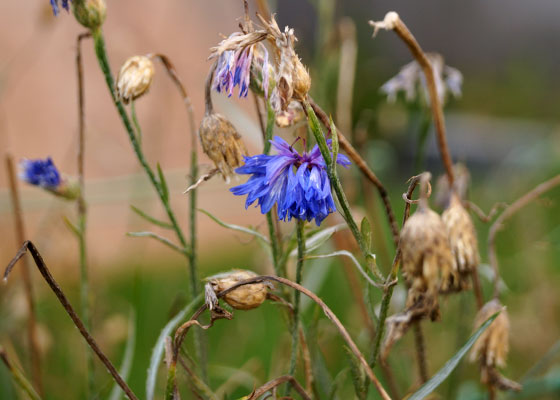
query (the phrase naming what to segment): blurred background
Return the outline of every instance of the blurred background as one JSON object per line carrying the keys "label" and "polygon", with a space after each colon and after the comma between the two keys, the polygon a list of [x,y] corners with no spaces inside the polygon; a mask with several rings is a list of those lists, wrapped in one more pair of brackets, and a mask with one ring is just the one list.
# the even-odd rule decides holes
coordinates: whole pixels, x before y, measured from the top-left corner
{"label": "blurred background", "polygon": [[[421,132],[426,125],[426,107],[420,102],[405,103],[403,96],[390,104],[378,88],[412,60],[407,48],[393,33],[381,32],[372,40],[367,20],[382,20],[387,11],[397,11],[426,51],[442,53],[446,64],[460,70],[464,78],[462,98],[449,100],[445,109],[448,137],[453,158],[466,164],[472,175],[471,199],[487,212],[495,202],[510,202],[560,170],[560,80],[557,72],[560,61],[560,2],[552,0],[451,2],[447,0],[399,1],[283,0],[267,4],[281,25],[295,28],[298,53],[311,72],[313,97],[334,118],[388,188],[400,218],[406,179],[426,168],[436,177],[443,172],[432,131],[429,127],[424,159],[418,157]],[[94,333],[116,364],[122,356],[130,323],[136,327],[136,341],[130,385],[143,398],[145,374],[151,349],[164,323],[186,302],[187,276],[184,260],[153,240],[127,237],[125,232],[147,230],[146,223],[130,210],[130,204],[163,218],[164,214],[149,182],[141,172],[103,80],[90,41],[83,42],[86,106],[86,199],[89,205],[88,243],[91,276]],[[0,1],[0,152],[18,159],[52,157],[60,170],[71,176],[76,174],[77,127],[76,36],[84,30],[64,11],[55,19],[47,0],[20,2]],[[560,339],[560,223],[559,192],[556,188],[515,216],[498,236],[498,254],[506,288],[503,298],[512,319],[510,362],[506,374],[517,381]],[[103,28],[114,74],[129,56],[159,52],[171,58],[192,99],[198,124],[203,114],[203,88],[209,66],[209,48],[238,28],[243,2],[235,0],[107,0],[108,16]],[[219,323],[209,333],[212,385],[235,397],[249,393],[256,381],[261,383],[282,373],[290,337],[280,314],[269,304],[249,313],[237,312],[233,323]],[[150,164],[160,163],[168,179],[173,205],[182,226],[187,227],[188,196],[181,194],[188,185],[189,142],[188,122],[182,101],[160,65],[149,93],[136,103],[144,134],[143,145]],[[81,339],[38,274],[34,274],[44,359],[47,399],[78,399],[85,389],[85,379],[76,378],[84,365]],[[20,183],[27,236],[34,241],[71,299],[78,302],[77,242],[62,219],[76,215],[74,205]],[[263,273],[272,271],[265,254],[247,237],[222,228],[199,213],[200,276],[236,267],[249,268]],[[430,371],[434,373],[469,336],[475,310],[470,294],[461,294],[446,301],[446,322],[427,326]],[[343,319],[360,345],[369,343],[339,261],[309,263],[307,281]],[[251,225],[266,233],[266,221],[256,208],[244,209],[244,199],[232,196],[226,183],[215,177],[199,190],[199,205],[228,223]],[[343,183],[359,214],[369,213],[375,226],[378,263],[387,271],[393,252],[385,218],[378,208],[377,192],[363,183],[355,167],[344,174]],[[0,342],[19,355],[25,368],[26,349],[22,340],[25,321],[24,299],[17,274],[0,292]],[[214,95],[215,106],[238,128],[253,155],[261,151],[262,139],[253,100]],[[328,372],[335,381],[347,365],[339,337],[312,306],[304,311],[322,331],[319,342]],[[6,169],[0,166],[0,264],[6,264],[17,251]],[[480,391],[477,368],[465,361],[440,391],[440,398],[476,399]],[[418,383],[409,336],[395,348],[395,370],[402,392]],[[535,389],[523,398],[560,398],[560,365],[554,357]],[[4,369],[0,366],[0,399],[17,398]],[[488,225],[477,222],[482,259],[485,264]],[[99,365],[100,399],[111,389],[111,381]],[[349,377],[342,377],[340,399],[352,394]],[[203,172],[211,168],[208,158],[200,156]],[[484,279],[485,295],[490,296],[490,283]],[[259,5],[250,0],[252,16]]]}

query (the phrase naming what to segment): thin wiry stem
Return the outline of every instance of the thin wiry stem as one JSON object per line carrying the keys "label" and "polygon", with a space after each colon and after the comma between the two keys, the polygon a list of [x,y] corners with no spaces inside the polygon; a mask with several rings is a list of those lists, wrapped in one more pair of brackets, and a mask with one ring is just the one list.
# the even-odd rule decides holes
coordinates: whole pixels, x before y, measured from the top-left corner
{"label": "thin wiry stem", "polygon": [[[78,143],[77,162],[79,193],[77,200],[78,228],[77,233],[79,245],[80,275],[80,294],[81,314],[87,329],[91,329],[91,322],[89,298],[89,281],[87,259],[87,244],[86,240],[87,224],[87,205],[85,199],[85,110],[84,79],[81,44],[83,40],[91,37],[91,32],[86,32],[78,35],[76,42],[76,65],[78,88]],[[95,390],[94,371],[93,357],[90,352],[86,350],[86,373],[88,385],[88,398],[92,396]]]}
{"label": "thin wiry stem", "polygon": [[453,187],[454,180],[453,165],[447,142],[446,131],[442,104],[437,92],[434,70],[430,61],[415,38],[404,23],[400,18],[397,13],[392,12],[386,15],[385,21],[381,22],[376,22],[370,21],[370,25],[374,26],[375,30],[374,35],[381,28],[394,30],[397,35],[403,40],[418,63],[421,67],[425,76],[430,98],[430,104],[437,136],[439,149],[449,182],[450,187]]}
{"label": "thin wiry stem", "polygon": [[[341,147],[369,181],[372,182],[377,189],[382,199],[387,217],[388,218],[395,246],[398,246],[399,234],[399,228],[395,216],[393,212],[388,193],[383,184],[375,174],[340,130],[336,129],[339,143]],[[312,98],[308,98],[309,104],[323,125],[328,129],[330,134],[332,135],[329,118],[319,105],[314,102]]]}
{"label": "thin wiry stem", "polygon": [[[290,377],[294,375],[296,370],[298,351],[298,345],[299,341],[298,337],[299,327],[299,314],[300,308],[301,294],[298,290],[294,290],[294,303],[292,326],[292,343],[289,373]],[[297,247],[296,279],[296,284],[301,284],[303,270],[305,251],[305,233],[304,235],[305,220],[298,219],[296,225]],[[287,395],[289,395],[290,389],[290,385],[287,391]]]}
{"label": "thin wiry stem", "polygon": [[17,385],[24,391],[31,400],[41,400],[41,396],[36,392],[33,386],[21,371],[12,364],[8,357],[8,356],[3,347],[0,346],[0,358],[5,365],[12,376]]}
{"label": "thin wiry stem", "polygon": [[11,271],[21,257],[29,250],[39,271],[66,311],[81,334],[100,360],[105,366],[109,372],[125,393],[130,400],[136,400],[138,399],[119,374],[114,366],[101,350],[94,339],[90,334],[82,321],[76,313],[74,309],[71,305],[60,287],[54,279],[49,270],[42,257],[35,246],[31,241],[25,241],[19,251],[6,268],[3,278],[5,283]]}
{"label": "thin wiry stem", "polygon": [[499,296],[499,270],[497,257],[495,247],[495,238],[497,233],[503,226],[506,220],[512,216],[529,203],[537,198],[544,193],[552,189],[560,184],[560,174],[540,184],[507,207],[499,217],[494,222],[490,228],[488,238],[488,252],[490,263],[494,271],[493,292],[493,297],[496,298]]}
{"label": "thin wiry stem", "polygon": [[415,344],[419,374],[422,384],[423,384],[429,380],[428,372],[427,363],[425,351],[425,341],[424,336],[421,325],[420,326],[421,321],[419,320],[413,324]]}
{"label": "thin wiry stem", "polygon": [[302,399],[307,400],[311,400],[311,398],[293,376],[285,375],[280,377],[276,378],[253,390],[253,391],[248,397],[247,395],[247,400],[253,400],[258,399],[269,391],[284,383],[289,382],[294,389],[298,392]]}
{"label": "thin wiry stem", "polygon": [[[27,337],[29,348],[31,367],[33,382],[39,393],[43,393],[42,377],[41,370],[41,357],[37,334],[37,325],[35,305],[33,293],[32,281],[30,275],[30,268],[27,257],[25,258],[22,270],[26,301],[28,310]],[[24,241],[26,236],[23,215],[13,160],[10,154],[7,154],[5,159],[9,182],[11,200],[14,212],[15,234],[15,238],[20,244]]]}

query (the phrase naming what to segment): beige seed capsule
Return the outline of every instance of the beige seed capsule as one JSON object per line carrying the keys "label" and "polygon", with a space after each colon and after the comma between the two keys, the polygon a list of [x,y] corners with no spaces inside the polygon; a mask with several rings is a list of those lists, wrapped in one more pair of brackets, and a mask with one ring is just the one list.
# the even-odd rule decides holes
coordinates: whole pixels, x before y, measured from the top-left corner
{"label": "beige seed capsule", "polygon": [[304,66],[301,61],[297,56],[293,56],[293,86],[294,98],[302,101],[306,99],[311,86],[311,81],[310,76],[308,70]]}
{"label": "beige seed capsule", "polygon": [[[241,310],[247,310],[255,308],[261,305],[266,299],[268,292],[268,287],[266,283],[256,283],[242,286],[226,294],[223,298],[231,307]],[[206,279],[215,293],[217,294],[229,288],[238,282],[258,276],[256,273],[246,270],[233,270],[233,271],[212,276]]]}
{"label": "beige seed capsule", "polygon": [[116,92],[117,98],[127,105],[130,100],[135,100],[146,92],[149,88],[153,78],[155,71],[154,65],[150,58],[143,56],[134,56],[125,61],[118,74],[117,81]]}
{"label": "beige seed capsule", "polygon": [[478,266],[480,261],[478,248],[477,235],[470,215],[463,206],[459,197],[455,192],[451,196],[449,207],[443,212],[442,219],[445,225],[447,231],[452,252],[455,259],[459,277],[458,285],[460,289],[468,289],[470,286],[470,275]]}
{"label": "beige seed capsule", "polygon": [[402,258],[402,267],[403,273],[410,287],[407,299],[407,308],[412,308],[423,302],[422,306],[427,308],[427,312],[434,321],[439,315],[437,297],[439,290],[447,290],[455,278],[455,264],[444,225],[439,215],[421,202],[417,210],[408,220],[404,226],[400,238],[400,246]]}
{"label": "beige seed capsule", "polygon": [[227,182],[232,174],[234,169],[242,165],[243,161],[243,156],[247,154],[245,145],[240,135],[230,121],[220,114],[214,113],[210,113],[205,116],[202,121],[199,130],[200,141],[204,152],[211,159],[222,175]]}

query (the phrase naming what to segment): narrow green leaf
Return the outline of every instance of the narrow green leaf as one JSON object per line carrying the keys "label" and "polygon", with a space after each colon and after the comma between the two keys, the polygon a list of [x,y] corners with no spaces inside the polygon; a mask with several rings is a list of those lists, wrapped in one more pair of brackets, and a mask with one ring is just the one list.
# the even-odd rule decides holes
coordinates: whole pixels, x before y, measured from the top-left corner
{"label": "narrow green leaf", "polygon": [[[124,381],[127,381],[131,371],[132,363],[134,356],[135,347],[136,343],[136,319],[135,312],[132,310],[130,314],[129,321],[128,336],[126,345],[121,366],[119,372]],[[122,396],[123,392],[120,386],[115,382],[109,397],[109,400],[119,400]]]}
{"label": "narrow green leaf", "polygon": [[71,221],[70,220],[67,216],[63,216],[63,221],[64,219],[65,224],[70,230],[70,231],[78,237],[80,237],[80,230],[78,226]]}
{"label": "narrow green leaf", "polygon": [[147,214],[138,208],[132,205],[130,205],[131,210],[135,213],[149,222],[160,227],[168,229],[174,229],[172,224],[162,221],[159,220]]}
{"label": "narrow green leaf", "polygon": [[[347,228],[347,224],[340,224],[323,229],[319,230],[306,238],[305,245],[305,255],[315,250],[321,246],[325,243],[331,238],[333,234],[343,229]],[[297,253],[297,249],[295,249],[290,252],[290,257],[296,257]]]}
{"label": "narrow green leaf", "polygon": [[209,217],[221,226],[229,229],[241,232],[252,235],[261,240],[265,243],[270,245],[269,239],[257,231],[241,226],[226,223],[222,221],[207,211],[202,209],[197,210],[203,213]]}
{"label": "narrow green leaf", "polygon": [[139,232],[127,232],[126,235],[132,237],[148,237],[153,238],[157,240],[172,249],[184,255],[190,254],[188,250],[179,246],[172,242],[168,239],[161,236],[153,232],[145,231]]}
{"label": "narrow green leaf", "polygon": [[371,253],[372,239],[372,234],[371,225],[367,217],[362,218],[361,227],[361,232],[367,247],[368,251],[370,251]]}
{"label": "narrow green leaf", "polygon": [[167,183],[164,175],[163,172],[159,163],[157,163],[157,170],[159,178],[159,185],[162,192],[162,199],[164,202],[168,202],[169,198],[169,191]]}
{"label": "narrow green leaf", "polygon": [[185,319],[187,315],[191,314],[201,303],[203,299],[203,294],[199,294],[196,298],[192,300],[189,304],[173,317],[165,326],[159,335],[151,355],[149,367],[147,372],[146,389],[146,400],[153,400],[155,391],[157,372],[163,358],[166,337],[170,336],[173,330],[176,329],[180,322]]}
{"label": "narrow green leaf", "polygon": [[332,158],[333,162],[331,165],[332,172],[333,176],[336,175],[336,165],[337,165],[336,161],[338,157],[339,150],[339,146],[337,130],[331,115],[329,120],[330,124],[331,138],[332,142],[331,144],[332,154]]}
{"label": "narrow green leaf", "polygon": [[41,400],[41,397],[37,393],[31,383],[20,369],[13,365],[9,359],[7,354],[2,346],[0,346],[0,359],[4,364],[8,370],[11,374],[14,381],[25,394],[32,400]]}
{"label": "narrow green leaf", "polygon": [[372,280],[371,278],[365,271],[359,262],[351,252],[344,250],[339,250],[341,251],[336,251],[328,254],[320,255],[306,256],[305,259],[324,258],[340,256],[345,256],[351,259],[353,263],[365,279],[369,283],[373,286],[379,288],[383,286],[383,285]]}
{"label": "narrow green leaf", "polygon": [[451,373],[459,363],[462,358],[469,350],[480,336],[494,320],[498,316],[500,312],[497,312],[484,322],[477,330],[452,358],[450,358],[440,370],[417,391],[410,396],[407,400],[419,400],[423,399],[435,390]]}

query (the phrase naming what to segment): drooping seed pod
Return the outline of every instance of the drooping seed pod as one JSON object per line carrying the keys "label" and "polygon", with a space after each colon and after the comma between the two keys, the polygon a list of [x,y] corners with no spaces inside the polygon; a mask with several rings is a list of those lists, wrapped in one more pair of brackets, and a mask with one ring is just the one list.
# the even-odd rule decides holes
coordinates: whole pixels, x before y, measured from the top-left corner
{"label": "drooping seed pod", "polygon": [[[255,283],[242,286],[224,295],[223,298],[231,307],[241,310],[249,310],[258,307],[264,302],[267,296],[269,286],[265,283]],[[218,294],[239,282],[258,276],[256,273],[246,270],[234,270],[226,273],[219,274],[206,278],[207,284],[207,301],[210,300],[210,303],[215,303],[216,300],[212,300],[212,295],[209,295],[209,288],[213,293]]]}
{"label": "drooping seed pod", "polygon": [[481,369],[481,382],[485,384],[495,386],[501,390],[512,390],[516,391],[521,390],[521,385],[504,377],[498,372],[497,367],[505,368],[509,347],[509,334],[510,326],[508,314],[498,299],[493,299],[484,305],[477,315],[475,321],[474,328],[477,329],[489,318],[496,313],[501,312],[484,332],[483,332],[475,343],[471,351],[470,358],[470,362],[479,362]]}
{"label": "drooping seed pod", "polygon": [[151,59],[145,56],[133,56],[124,63],[119,72],[117,79],[116,92],[117,98],[127,105],[130,100],[134,100],[143,95],[150,87],[155,71],[154,65]]}
{"label": "drooping seed pod", "polygon": [[408,220],[402,230],[400,238],[400,245],[402,260],[402,267],[403,273],[410,287],[407,299],[407,308],[420,307],[425,307],[427,315],[433,320],[438,319],[439,315],[437,296],[440,290],[447,290],[456,278],[456,267],[447,236],[445,227],[439,215],[429,208],[426,201],[421,201],[417,210]]}
{"label": "drooping seed pod", "polygon": [[458,288],[467,290],[470,286],[470,276],[474,270],[478,267],[480,261],[476,231],[470,215],[462,204],[458,194],[452,193],[449,207],[443,212],[442,219],[445,225],[452,251],[456,264],[459,276]]}
{"label": "drooping seed pod", "polygon": [[248,153],[241,136],[237,131],[230,121],[220,114],[214,113],[210,113],[205,115],[201,123],[199,130],[200,141],[204,152],[211,159],[226,181],[228,181],[235,168],[242,165],[244,156]]}

